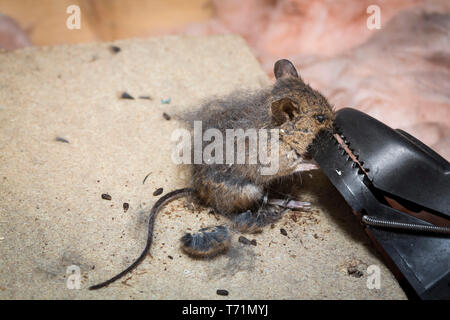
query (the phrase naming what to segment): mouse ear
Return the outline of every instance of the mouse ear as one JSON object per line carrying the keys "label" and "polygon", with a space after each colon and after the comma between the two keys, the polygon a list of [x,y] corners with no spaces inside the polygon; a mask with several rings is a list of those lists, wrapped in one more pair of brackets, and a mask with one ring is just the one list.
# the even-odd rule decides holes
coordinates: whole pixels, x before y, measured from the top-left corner
{"label": "mouse ear", "polygon": [[272,102],[271,107],[272,120],[275,125],[280,125],[294,118],[294,112],[298,110],[297,109],[293,101],[289,98],[283,98]]}
{"label": "mouse ear", "polygon": [[293,64],[289,60],[285,59],[281,59],[276,62],[274,66],[274,72],[276,79],[277,79],[288,76],[292,76],[298,78],[298,74],[296,69]]}

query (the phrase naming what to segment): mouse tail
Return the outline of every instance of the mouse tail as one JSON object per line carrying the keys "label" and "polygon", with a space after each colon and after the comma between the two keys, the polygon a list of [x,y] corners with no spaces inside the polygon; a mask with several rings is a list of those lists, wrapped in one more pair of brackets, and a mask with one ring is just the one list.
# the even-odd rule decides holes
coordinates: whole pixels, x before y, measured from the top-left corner
{"label": "mouse tail", "polygon": [[193,192],[193,188],[183,188],[168,193],[160,198],[154,205],[151,210],[149,218],[148,227],[148,232],[147,241],[146,245],[141,254],[130,266],[115,276],[106,281],[93,286],[89,287],[89,290],[94,290],[99,289],[106,286],[122,277],[131,271],[139,265],[146,256],[151,246],[154,224],[155,219],[157,214],[164,205],[178,198],[189,195]]}

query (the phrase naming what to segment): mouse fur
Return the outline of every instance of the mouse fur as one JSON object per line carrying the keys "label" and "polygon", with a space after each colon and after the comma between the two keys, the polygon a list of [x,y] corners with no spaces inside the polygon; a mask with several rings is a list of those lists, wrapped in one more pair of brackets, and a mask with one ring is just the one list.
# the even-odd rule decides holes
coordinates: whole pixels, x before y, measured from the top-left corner
{"label": "mouse fur", "polygon": [[237,91],[225,97],[208,101],[197,111],[189,113],[184,118],[192,125],[193,121],[202,121],[202,129],[216,128],[225,136],[225,129],[280,129],[279,170],[273,175],[261,175],[261,163],[253,164],[221,164],[193,164],[191,168],[193,187],[197,199],[201,204],[211,207],[220,214],[235,214],[258,208],[272,183],[279,182],[290,175],[316,168],[310,159],[307,150],[320,130],[331,130],[334,117],[333,109],[322,95],[308,85],[299,77],[295,68],[288,60],[280,60],[275,65],[274,72],[277,78],[275,84],[271,87],[252,92],[244,91]]}

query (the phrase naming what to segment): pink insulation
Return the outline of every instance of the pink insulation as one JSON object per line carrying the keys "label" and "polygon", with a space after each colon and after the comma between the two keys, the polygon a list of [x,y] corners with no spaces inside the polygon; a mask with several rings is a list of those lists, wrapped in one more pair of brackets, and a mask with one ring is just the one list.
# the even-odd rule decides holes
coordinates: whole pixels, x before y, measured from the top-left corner
{"label": "pink insulation", "polygon": [[[219,0],[214,2],[215,18],[205,23],[189,25],[181,31],[187,34],[202,35],[224,33],[238,33],[244,37],[267,72],[272,77],[273,62],[280,58],[287,58],[294,62],[304,80],[325,94],[336,108],[353,107],[364,111],[393,127],[403,129],[429,145],[444,157],[450,160],[450,3],[445,0],[424,1],[398,0],[383,1],[365,0],[271,0]],[[366,11],[368,6],[375,4],[380,7],[381,30],[369,30],[366,23],[370,15]]]}

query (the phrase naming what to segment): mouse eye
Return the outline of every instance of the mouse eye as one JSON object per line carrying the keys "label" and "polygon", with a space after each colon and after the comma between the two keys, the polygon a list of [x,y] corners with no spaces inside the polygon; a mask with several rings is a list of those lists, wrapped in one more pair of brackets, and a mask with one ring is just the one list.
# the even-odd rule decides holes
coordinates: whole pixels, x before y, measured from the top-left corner
{"label": "mouse eye", "polygon": [[316,115],[315,118],[318,122],[323,123],[326,119],[327,118],[323,115]]}

